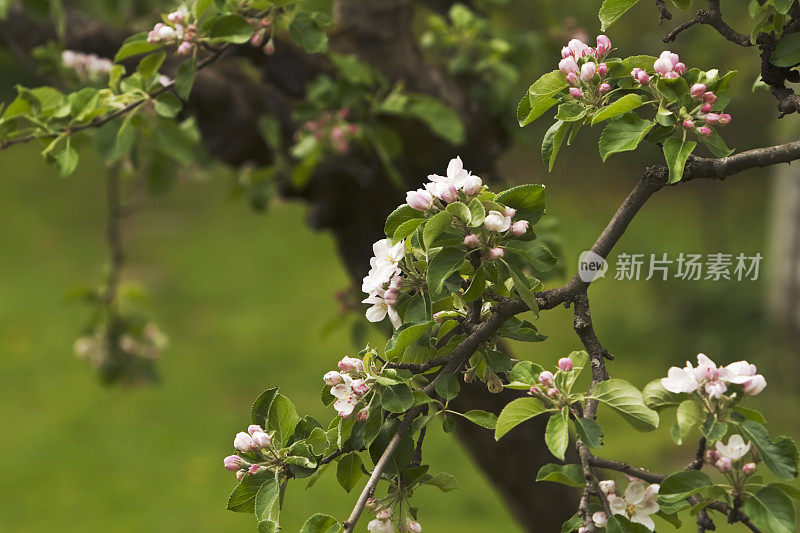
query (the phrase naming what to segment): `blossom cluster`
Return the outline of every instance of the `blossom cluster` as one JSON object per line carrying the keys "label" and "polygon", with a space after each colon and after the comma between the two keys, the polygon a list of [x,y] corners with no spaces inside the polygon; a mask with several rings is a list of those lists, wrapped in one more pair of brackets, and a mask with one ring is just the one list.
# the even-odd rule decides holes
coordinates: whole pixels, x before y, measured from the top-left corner
{"label": "blossom cluster", "polygon": [[[607,500],[609,508],[613,514],[626,516],[633,523],[642,524],[651,531],[655,531],[655,524],[651,516],[659,511],[660,507],[657,501],[660,485],[656,484],[647,485],[641,480],[629,477],[630,482],[623,496],[617,495],[617,486],[614,480],[599,481],[600,489]],[[605,512],[599,511],[593,514],[592,519],[595,526],[601,528],[606,526],[608,518]],[[581,527],[578,533],[585,533],[585,528]]]}
{"label": "blossom cluster", "polygon": [[391,513],[388,509],[375,507],[373,510],[375,514],[375,518],[368,523],[367,528],[368,532],[373,533],[394,533],[397,531],[412,533],[422,533],[422,528],[420,523],[407,517],[404,524],[398,525],[396,529],[391,517]]}
{"label": "blossom cluster", "polygon": [[251,25],[254,26],[254,32],[250,40],[251,45],[257,48],[261,48],[265,55],[272,55],[275,50],[274,42],[271,36],[270,31],[272,24],[271,20],[267,19],[255,19],[251,21]]}
{"label": "blossom cluster", "polygon": [[148,33],[147,42],[153,45],[162,43],[169,44],[180,42],[176,51],[177,55],[189,55],[194,49],[197,30],[196,24],[187,24],[189,16],[188,11],[183,7],[167,15],[167,23],[157,23],[152,30]]}
{"label": "blossom cluster", "polygon": [[[331,386],[330,392],[332,396],[336,398],[333,405],[339,416],[346,419],[352,416],[357,406],[372,389],[372,385],[364,378],[368,377],[362,360],[345,356],[338,363],[338,371],[329,371],[322,377],[325,384]],[[369,410],[365,407],[358,412],[358,420],[366,420]]]}
{"label": "blossom cluster", "polygon": [[234,448],[240,453],[246,455],[246,459],[237,454],[226,456],[223,461],[225,469],[236,473],[237,480],[241,481],[245,475],[255,475],[267,468],[272,439],[271,435],[265,432],[261,426],[253,424],[248,427],[247,432],[238,432],[234,439]]}
{"label": "blossom cluster", "polygon": [[[711,126],[724,126],[731,122],[732,116],[726,113],[721,114],[712,112],[713,107],[717,99],[717,95],[712,91],[707,90],[707,86],[702,83],[694,83],[690,89],[690,93],[696,104],[693,109],[681,109],[681,114],[678,118],[684,130],[693,130],[701,137],[709,137],[712,133]],[[662,52],[653,65],[654,77],[659,76],[667,80],[676,79],[686,74],[686,65],[682,62],[677,54],[667,50]],[[637,67],[632,70],[630,75],[642,87],[649,86],[652,80],[647,71]]]}
{"label": "blossom cluster", "polygon": [[702,353],[697,355],[698,365],[696,369],[688,360],[684,368],[671,367],[666,378],[661,379],[662,386],[667,390],[674,393],[697,393],[712,399],[721,399],[731,385],[741,386],[745,395],[758,395],[766,386],[766,380],[762,375],[758,374],[756,366],[745,361],[738,361],[723,367],[719,367],[709,358]]}
{"label": "blossom cluster", "polygon": [[553,404],[559,407],[569,405],[570,399],[556,386],[556,378],[559,373],[565,373],[572,372],[574,368],[574,361],[569,357],[564,357],[559,359],[558,364],[558,368],[555,374],[548,370],[541,372],[538,377],[538,385],[531,386],[527,394],[540,399],[548,406]]}
{"label": "blossom cluster", "polygon": [[705,461],[713,465],[721,472],[726,474],[732,471],[735,467],[741,470],[745,476],[753,475],[757,468],[756,462],[743,462],[743,458],[752,450],[755,461],[759,459],[756,452],[752,447],[752,443],[744,441],[741,435],[735,434],[730,437],[727,446],[720,441],[716,442],[715,449],[706,451]]}
{"label": "blossom cluster", "polygon": [[361,127],[347,120],[350,114],[350,109],[345,107],[334,112],[324,111],[315,119],[305,121],[295,133],[295,141],[299,143],[306,137],[312,136],[317,142],[325,142],[334,153],[345,154],[350,150],[351,143],[361,134]]}
{"label": "blossom cluster", "polygon": [[61,55],[61,59],[62,65],[66,68],[74,70],[78,77],[82,80],[96,80],[108,74],[113,66],[113,62],[107,58],[103,58],[95,54],[86,54],[70,50],[64,50]]}
{"label": "blossom cluster", "polygon": [[405,257],[405,239],[391,245],[387,239],[382,239],[373,244],[373,251],[374,255],[370,260],[371,269],[364,278],[362,284],[362,291],[369,295],[361,302],[372,305],[366,312],[366,318],[371,322],[380,322],[388,315],[394,327],[399,328],[402,323],[401,319],[395,307],[403,284],[403,279],[401,275],[400,261]]}
{"label": "blossom cluster", "polygon": [[602,61],[612,48],[610,39],[604,35],[598,35],[596,39],[597,47],[593,49],[578,39],[572,39],[561,51],[562,58],[559,64],[559,70],[564,73],[570,86],[569,92],[573,99],[580,100],[585,99],[597,103],[600,97],[611,90],[611,85],[605,80],[609,73],[608,65]]}

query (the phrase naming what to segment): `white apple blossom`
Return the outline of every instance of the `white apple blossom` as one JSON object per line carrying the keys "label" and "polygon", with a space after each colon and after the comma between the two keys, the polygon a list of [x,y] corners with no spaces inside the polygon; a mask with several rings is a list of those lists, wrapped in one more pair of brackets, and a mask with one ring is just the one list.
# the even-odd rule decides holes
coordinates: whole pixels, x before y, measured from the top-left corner
{"label": "white apple blossom", "polygon": [[330,391],[335,398],[334,407],[338,414],[343,418],[349,418],[352,414],[358,402],[358,397],[355,393],[347,379],[345,382],[332,387]]}
{"label": "white apple blossom", "polygon": [[372,305],[367,310],[364,316],[371,322],[379,322],[385,319],[388,313],[390,321],[396,330],[402,325],[402,321],[395,307],[388,304],[384,297],[384,290],[379,290],[372,293],[361,302]]}
{"label": "white apple blossom", "polygon": [[744,393],[751,396],[759,394],[765,388],[767,384],[765,378],[759,374],[754,376],[748,381],[743,385],[744,389]]}
{"label": "white apple blossom", "polygon": [[250,450],[254,448],[254,443],[251,437],[248,433],[240,432],[236,434],[234,441],[234,448],[240,451],[245,452]]}
{"label": "white apple blossom", "polygon": [[442,176],[434,174],[428,176],[429,180],[433,182],[443,182],[453,184],[459,191],[463,188],[470,174],[467,170],[464,169],[462,159],[458,156],[450,161],[447,168],[446,176]]}
{"label": "white apple blossom", "polygon": [[425,189],[435,197],[447,203],[455,202],[458,198],[458,190],[453,183],[444,181],[432,182],[425,184]]}
{"label": "white apple blossom", "polygon": [[743,438],[738,434],[734,434],[729,438],[727,446],[720,441],[716,442],[716,451],[720,456],[729,458],[732,461],[737,461],[746,455],[750,451],[751,443],[745,443]]}
{"label": "white apple blossom", "polygon": [[592,514],[592,520],[595,526],[599,528],[604,528],[607,524],[607,517],[605,512],[599,511]]}
{"label": "white apple blossom", "polygon": [[608,500],[610,509],[615,514],[625,515],[631,522],[642,524],[650,530],[654,532],[655,524],[650,515],[659,512],[659,506],[657,502],[657,498],[660,485],[656,484],[645,486],[644,482],[639,479],[630,483],[626,489],[624,497],[616,495],[609,495]]}
{"label": "white apple blossom", "polygon": [[328,371],[323,377],[324,382],[329,386],[333,386],[343,382],[345,378],[339,372],[335,371]]}
{"label": "white apple blossom", "polygon": [[506,216],[498,211],[491,210],[486,216],[484,220],[484,226],[490,231],[501,233],[507,231],[511,226],[511,216]]}
{"label": "white apple blossom", "polygon": [[410,518],[406,518],[406,531],[413,533],[422,533],[422,528],[420,524]]}
{"label": "white apple blossom", "polygon": [[398,264],[403,258],[405,254],[405,240],[402,240],[390,246],[388,239],[381,239],[373,244],[373,252],[374,256],[370,259],[370,264],[371,268],[368,274],[364,278],[362,284],[362,292],[370,294],[382,288],[385,284],[390,282],[400,271]]}
{"label": "white apple blossom", "polygon": [[367,526],[368,532],[373,533],[394,533],[394,526],[390,520],[383,520],[376,518],[369,522]]}
{"label": "white apple blossom", "polygon": [[675,393],[690,393],[695,391],[698,387],[698,383],[693,371],[691,363],[687,362],[686,368],[672,367],[669,369],[667,378],[661,378],[661,384],[667,391]]}

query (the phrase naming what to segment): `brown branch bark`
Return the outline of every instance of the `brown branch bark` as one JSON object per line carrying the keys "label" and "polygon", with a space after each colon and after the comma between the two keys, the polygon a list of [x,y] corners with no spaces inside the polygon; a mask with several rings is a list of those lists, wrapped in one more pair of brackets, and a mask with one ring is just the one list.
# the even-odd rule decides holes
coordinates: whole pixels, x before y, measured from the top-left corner
{"label": "brown branch bark", "polygon": [[708,25],[714,29],[727,40],[742,47],[748,47],[752,45],[749,36],[740,33],[735,30],[725,22],[721,10],[719,0],[708,0],[708,10],[698,10],[695,18],[688,21],[678,26],[669,33],[663,40],[665,43],[674,41],[681,32],[696,24]]}

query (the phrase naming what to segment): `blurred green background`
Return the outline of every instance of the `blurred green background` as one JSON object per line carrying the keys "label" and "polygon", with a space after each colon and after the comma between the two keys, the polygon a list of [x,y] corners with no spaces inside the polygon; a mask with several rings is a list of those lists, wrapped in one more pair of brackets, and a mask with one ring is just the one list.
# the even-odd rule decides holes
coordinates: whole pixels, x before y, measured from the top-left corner
{"label": "blurred green background", "polygon": [[[150,308],[171,341],[160,364],[161,385],[128,391],[99,386],[91,369],[73,356],[70,347],[88,318],[84,307],[65,298],[73,285],[96,282],[103,273],[105,204],[102,170],[87,151],[75,176],[60,181],[31,145],[0,153],[0,411],[1,531],[253,531],[253,518],[224,511],[226,496],[236,481],[221,466],[235,432],[245,427],[250,403],[262,389],[276,385],[306,413],[325,420],[332,412],[318,401],[320,378],[342,355],[354,352],[347,329],[321,336],[323,327],[339,310],[333,294],[349,284],[330,237],[307,228],[302,204],[278,202],[263,216],[230,199],[227,177],[184,181],[166,194],[149,198],[141,211],[125,222],[126,280],[141,282],[151,295]],[[764,394],[748,402],[766,411],[773,433],[798,437],[797,351],[767,318],[771,192],[769,171],[751,171],[722,183],[689,183],[661,191],[650,200],[611,256],[611,265],[618,253],[760,253],[765,256],[759,281],[615,281],[612,274],[594,285],[590,293],[597,336],[616,357],[609,371],[641,386],[702,351],[722,364],[745,358],[757,364],[770,383]],[[587,250],[646,165],[658,160],[654,149],[616,156],[602,167],[596,151],[596,131],[586,131],[576,146],[565,148],[551,175],[540,162],[537,144],[547,124],[525,129],[501,163],[504,182],[539,182],[548,185],[549,213],[559,221],[568,272],[573,272],[579,252]],[[485,477],[470,463],[458,442],[436,429],[426,442],[426,461],[457,476],[462,488],[448,495],[424,488],[421,520],[426,532],[519,531]],[[730,110],[735,118],[725,137],[740,150],[776,142],[790,134],[791,125],[779,126],[768,94],[750,94],[758,58],[723,45],[702,27],[671,47],[690,66],[741,69]],[[678,469],[692,458],[695,445],[673,446],[668,435],[672,415],[652,434],[633,434],[616,415],[600,411],[607,438],[602,454],[658,470]],[[353,502],[328,474],[306,494],[303,481],[291,483],[281,524],[292,532],[314,511],[342,516]],[[560,309],[542,314],[540,329],[550,338],[541,344],[515,346],[515,355],[549,363],[579,346],[571,326],[571,311]],[[623,55],[658,52],[664,29],[656,26],[653,6],[641,4],[610,36]],[[592,36],[599,30],[590,3],[574,8]],[[23,70],[6,68],[0,78],[4,91],[28,75]],[[551,59],[532,59],[532,76],[550,69],[559,55],[550,49]],[[553,6],[548,16],[559,23],[566,11]],[[723,532],[745,530],[720,523]],[[659,531],[673,528],[659,521]]]}

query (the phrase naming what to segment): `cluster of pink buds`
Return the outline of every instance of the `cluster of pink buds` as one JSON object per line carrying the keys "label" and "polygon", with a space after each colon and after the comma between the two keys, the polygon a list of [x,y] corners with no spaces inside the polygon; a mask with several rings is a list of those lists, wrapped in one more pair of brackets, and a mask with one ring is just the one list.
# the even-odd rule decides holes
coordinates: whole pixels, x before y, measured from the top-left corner
{"label": "cluster of pink buds", "polygon": [[113,62],[107,58],[102,58],[94,54],[86,54],[69,50],[64,50],[61,55],[62,65],[66,68],[73,69],[79,78],[83,80],[86,79],[95,80],[108,74],[113,66]]}
{"label": "cluster of pink buds", "polygon": [[[545,370],[538,377],[538,384],[530,387],[528,394],[542,400],[547,404],[554,402],[558,404],[563,399],[561,393],[555,384],[556,376],[551,371]],[[558,367],[556,374],[570,372],[574,369],[574,361],[569,357],[564,357],[559,359],[557,367]]]}
{"label": "cluster of pink buds", "polygon": [[318,141],[328,143],[333,151],[340,154],[345,154],[349,151],[352,140],[361,135],[361,127],[346,120],[350,113],[349,108],[342,108],[334,113],[326,111],[321,114],[317,119],[304,122],[300,129],[295,133],[295,140],[299,142],[305,135],[312,135]]}
{"label": "cluster of pink buds", "polygon": [[[272,442],[271,436],[265,432],[261,426],[257,425],[250,425],[246,432],[241,432],[237,433],[234,439],[234,448],[241,453],[246,454],[250,457],[257,457],[262,456],[266,453],[265,450],[269,448]],[[267,468],[256,462],[250,462],[238,455],[230,455],[225,457],[223,462],[226,469],[232,472],[236,472],[237,479],[241,481],[246,474],[255,475]]]}
{"label": "cluster of pink buds", "polygon": [[177,55],[188,55],[194,50],[197,28],[195,24],[187,24],[189,15],[188,11],[184,8],[181,8],[167,15],[167,20],[169,24],[161,23],[157,23],[152,30],[148,33],[147,42],[153,45],[162,43],[169,44],[180,42],[176,51]]}
{"label": "cluster of pink buds", "polygon": [[718,97],[712,91],[708,91],[706,85],[701,83],[696,83],[691,87],[690,92],[693,98],[699,102],[698,106],[683,118],[682,127],[688,131],[694,129],[699,136],[704,137],[710,136],[712,132],[710,126],[724,126],[730,123],[732,118],[730,114],[724,113],[713,113],[712,109]]}
{"label": "cluster of pink buds", "polygon": [[[654,74],[662,77],[666,79],[675,79],[683,75],[686,71],[686,65],[681,62],[678,55],[669,51],[663,51],[659,57],[654,63]],[[635,80],[642,86],[647,86],[650,82],[651,78],[647,71],[637,67],[631,71],[631,77]]]}
{"label": "cluster of pink buds", "polygon": [[497,239],[495,234],[500,234],[501,237],[520,237],[524,235],[528,232],[530,225],[529,221],[522,219],[514,221],[513,219],[516,214],[516,209],[506,206],[503,211],[490,210],[486,215],[483,222],[483,226],[488,233],[482,236],[472,233],[466,235],[463,242],[466,247],[471,249],[475,249],[485,246],[488,250],[488,257],[492,260],[497,260],[505,257],[505,252],[503,248],[497,245]]}
{"label": "cluster of pink buds", "polygon": [[[334,407],[341,418],[349,418],[353,415],[356,407],[372,387],[365,379],[365,368],[362,360],[345,356],[338,363],[338,371],[327,372],[323,377],[323,381],[331,387],[330,393],[335,397]],[[357,413],[358,420],[366,420],[369,412],[364,408]]]}
{"label": "cluster of pink buds", "polygon": [[251,19],[250,23],[254,28],[254,32],[250,40],[251,45],[256,48],[262,48],[263,53],[267,55],[272,55],[275,51],[274,41],[271,36],[271,20],[267,19]]}
{"label": "cluster of pink buds", "polygon": [[756,462],[744,462],[744,458],[750,451],[757,462],[759,458],[756,450],[752,448],[752,443],[745,443],[744,439],[738,434],[734,434],[729,438],[727,446],[720,441],[716,442],[715,449],[707,450],[705,457],[706,462],[714,466],[722,473],[728,473],[735,469],[741,470],[746,476],[752,475],[756,471],[757,467]]}
{"label": "cluster of pink buds", "polygon": [[434,208],[442,208],[447,204],[463,199],[467,199],[475,196],[483,190],[483,183],[481,178],[464,169],[461,157],[455,157],[449,162],[445,176],[434,174],[428,176],[429,181],[423,188],[406,192],[406,203],[416,210],[426,212]]}
{"label": "cluster of pink buds", "polygon": [[606,35],[600,35],[596,37],[597,47],[593,49],[578,39],[571,39],[567,46],[563,47],[561,52],[562,58],[559,64],[559,70],[565,74],[566,80],[570,85],[569,92],[573,99],[580,100],[586,96],[594,98],[607,93],[611,90],[610,84],[604,81],[608,74],[608,66],[601,60],[611,51],[611,41]]}

